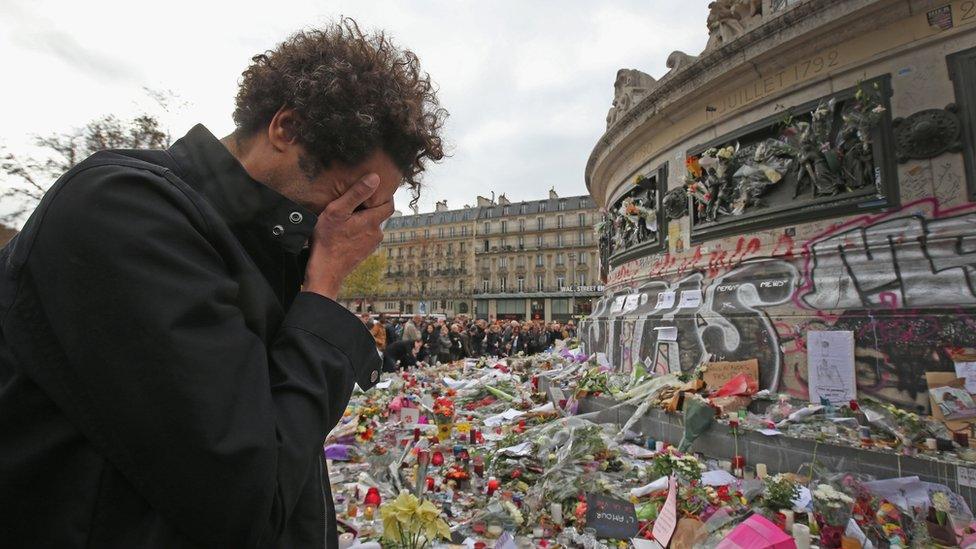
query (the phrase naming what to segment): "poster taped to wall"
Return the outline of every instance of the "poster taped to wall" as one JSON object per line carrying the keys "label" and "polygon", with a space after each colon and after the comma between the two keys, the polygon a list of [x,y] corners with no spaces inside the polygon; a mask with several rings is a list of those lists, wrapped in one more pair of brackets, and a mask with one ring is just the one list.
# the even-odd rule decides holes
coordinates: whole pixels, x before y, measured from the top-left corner
{"label": "poster taped to wall", "polygon": [[810,331],[807,335],[807,358],[809,399],[811,403],[821,404],[823,399],[834,405],[846,404],[856,399],[856,388],[854,362],[854,339],[852,331]]}

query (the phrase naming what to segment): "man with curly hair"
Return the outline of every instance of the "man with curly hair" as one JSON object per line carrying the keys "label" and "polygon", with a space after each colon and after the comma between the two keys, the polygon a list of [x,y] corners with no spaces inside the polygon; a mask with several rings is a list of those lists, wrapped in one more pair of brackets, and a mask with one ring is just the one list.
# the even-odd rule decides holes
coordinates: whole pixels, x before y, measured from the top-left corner
{"label": "man with curly hair", "polygon": [[234,114],[237,130],[220,141],[199,125],[165,151],[129,150],[99,152],[59,178],[20,233],[0,254],[0,517],[5,547],[337,547],[336,522],[321,442],[340,419],[356,382],[365,389],[376,383],[382,364],[368,329],[334,300],[345,276],[380,244],[382,223],[392,214],[394,191],[406,184],[417,198],[419,176],[429,162],[443,158],[440,131],[446,115],[414,53],[394,46],[383,33],[364,33],[348,18],[321,30],[303,31],[255,58],[242,77]]}

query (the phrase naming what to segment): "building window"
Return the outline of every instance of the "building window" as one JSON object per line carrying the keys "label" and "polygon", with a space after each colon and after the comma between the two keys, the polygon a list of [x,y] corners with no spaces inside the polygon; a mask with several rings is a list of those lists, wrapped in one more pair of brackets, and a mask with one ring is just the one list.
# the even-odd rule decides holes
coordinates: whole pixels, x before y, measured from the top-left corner
{"label": "building window", "polygon": [[466,243],[462,242],[460,243],[459,244],[459,250],[462,255],[465,251],[465,244]]}
{"label": "building window", "polygon": [[556,256],[556,265],[563,265],[564,263],[564,255],[561,253],[557,253]]}
{"label": "building window", "polygon": [[448,255],[452,255],[453,253],[453,243],[448,243],[447,246],[447,251]]}
{"label": "building window", "polygon": [[581,231],[578,235],[578,245],[580,246],[584,246],[585,244],[585,232]]}
{"label": "building window", "polygon": [[524,248],[524,237],[520,235],[518,238],[518,246],[520,250],[523,250]]}
{"label": "building window", "polygon": [[539,203],[539,212],[545,212],[546,210],[546,204],[544,201]]}
{"label": "building window", "polygon": [[501,233],[505,234],[506,232],[507,234],[507,221],[501,221]]}
{"label": "building window", "polygon": [[487,252],[489,251],[489,240],[484,240],[484,251]]}
{"label": "building window", "polygon": [[577,284],[579,286],[586,286],[586,273],[578,273]]}
{"label": "building window", "polygon": [[556,287],[560,292],[565,285],[565,278],[561,276],[556,277]]}
{"label": "building window", "polygon": [[508,266],[508,261],[506,257],[503,257],[499,258],[498,263],[499,268],[507,268]]}
{"label": "building window", "polygon": [[388,250],[388,258],[392,258],[393,256],[393,250],[394,249],[390,248]]}
{"label": "building window", "polygon": [[557,233],[556,236],[556,246],[558,247],[562,246],[562,235],[561,233]]}
{"label": "building window", "polygon": [[537,291],[541,291],[540,292],[544,290],[544,278],[541,274],[536,276],[537,287]]}
{"label": "building window", "polygon": [[539,217],[538,219],[537,217],[537,230],[541,231],[544,230],[544,219],[543,217]]}
{"label": "building window", "polygon": [[560,200],[558,203],[558,207],[560,211],[564,210],[565,208],[565,200]]}
{"label": "building window", "polygon": [[505,292],[506,290],[506,277],[502,276],[503,277],[499,277],[499,291],[501,292]]}
{"label": "building window", "polygon": [[524,278],[522,277],[518,277],[517,280],[517,291],[520,292],[524,292]]}
{"label": "building window", "polygon": [[397,256],[398,258],[402,258],[402,253],[403,249],[401,248],[397,248]]}
{"label": "building window", "polygon": [[541,235],[537,235],[537,247],[542,248],[544,243],[543,240],[543,236]]}
{"label": "building window", "polygon": [[459,279],[458,282],[458,287],[459,293],[463,293],[464,291],[464,281],[463,279]]}
{"label": "building window", "polygon": [[537,254],[536,259],[536,266],[541,267],[544,265],[543,256],[542,254]]}
{"label": "building window", "polygon": [[455,226],[454,228],[453,226],[449,228],[449,233],[450,237],[454,237],[455,235]]}
{"label": "building window", "polygon": [[563,229],[564,219],[562,215],[558,215],[557,218],[557,228],[561,229],[562,227]]}
{"label": "building window", "polygon": [[519,212],[520,214],[524,214],[525,212],[526,206],[523,202],[519,207]]}
{"label": "building window", "polygon": [[524,232],[525,230],[525,221],[524,219],[520,219],[518,220],[519,226],[519,230],[520,232]]}
{"label": "building window", "polygon": [[580,253],[578,262],[581,266],[586,264],[586,254],[584,253]]}
{"label": "building window", "polygon": [[483,279],[482,289],[484,293],[488,293],[490,290],[490,281],[487,279]]}
{"label": "building window", "polygon": [[510,210],[509,206],[504,206],[503,209],[503,215],[507,216],[508,215]]}
{"label": "building window", "polygon": [[416,237],[416,231],[411,231],[410,233],[410,237],[411,239],[415,239]]}
{"label": "building window", "polygon": [[578,222],[580,227],[582,227],[586,226],[586,214],[584,213],[580,213],[578,217]]}
{"label": "building window", "polygon": [[488,234],[490,233],[490,222],[485,222],[484,225],[484,229],[483,234],[487,235]]}
{"label": "building window", "polygon": [[440,228],[438,228],[438,236],[439,238],[443,238],[444,236],[444,228],[442,227]]}
{"label": "building window", "polygon": [[580,199],[579,204],[579,208],[584,209],[587,207],[587,203],[585,197],[584,199]]}

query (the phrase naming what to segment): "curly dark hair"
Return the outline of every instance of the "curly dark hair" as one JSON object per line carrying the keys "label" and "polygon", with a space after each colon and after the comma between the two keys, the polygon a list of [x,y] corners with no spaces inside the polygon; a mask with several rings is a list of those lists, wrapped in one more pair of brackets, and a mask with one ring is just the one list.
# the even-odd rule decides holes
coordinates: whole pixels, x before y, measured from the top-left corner
{"label": "curly dark hair", "polygon": [[437,161],[445,157],[440,133],[448,112],[441,108],[429,75],[420,69],[418,58],[413,52],[396,47],[383,32],[364,33],[353,19],[344,18],[321,29],[299,31],[271,50],[253,57],[251,65],[243,72],[233,117],[239,132],[250,134],[266,127],[281,107],[293,108],[297,114],[296,135],[315,160],[302,162],[302,169],[313,174],[335,161],[356,165],[377,149],[385,151],[401,170],[413,194],[412,206],[419,199],[420,176],[429,160]]}

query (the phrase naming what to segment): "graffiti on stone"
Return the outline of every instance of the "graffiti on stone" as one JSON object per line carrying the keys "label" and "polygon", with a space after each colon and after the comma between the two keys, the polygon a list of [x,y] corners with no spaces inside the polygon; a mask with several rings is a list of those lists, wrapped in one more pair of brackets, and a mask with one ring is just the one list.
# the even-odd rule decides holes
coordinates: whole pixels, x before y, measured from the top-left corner
{"label": "graffiti on stone", "polygon": [[[826,228],[803,242],[785,234],[773,235],[764,256],[754,238],[741,238],[731,252],[692,250],[686,259],[664,256],[628,264],[613,292],[602,299],[582,328],[587,350],[604,349],[615,366],[628,371],[636,361],[649,362],[659,372],[693,369],[704,357],[725,361],[759,359],[761,386],[806,397],[806,332],[812,329],[851,330],[855,333],[858,386],[860,393],[907,406],[926,406],[924,371],[952,370],[952,353],[960,349],[976,349],[976,217],[976,204],[943,209],[933,197],[912,202],[895,211],[858,217]],[[656,308],[659,293],[701,290],[705,298],[697,308]],[[608,313],[615,296],[639,294],[635,308]],[[657,327],[676,326],[677,341],[661,341]]]}

